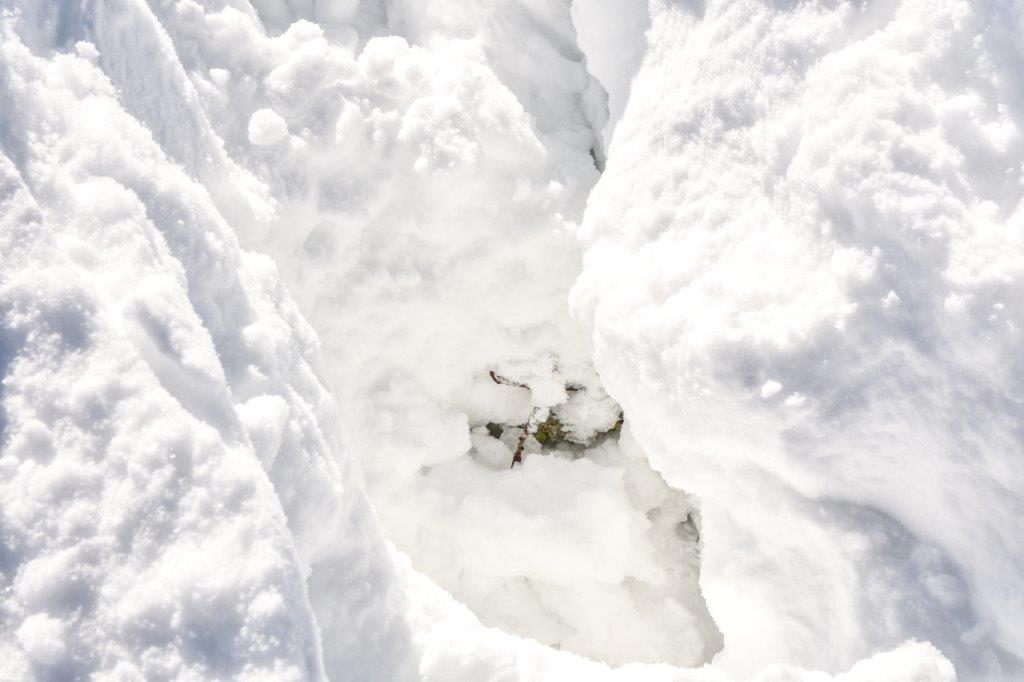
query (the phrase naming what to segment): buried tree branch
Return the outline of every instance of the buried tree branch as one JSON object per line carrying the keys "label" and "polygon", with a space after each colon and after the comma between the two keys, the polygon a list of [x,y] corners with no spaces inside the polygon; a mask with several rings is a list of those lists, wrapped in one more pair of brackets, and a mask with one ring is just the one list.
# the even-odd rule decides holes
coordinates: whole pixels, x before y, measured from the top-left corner
{"label": "buried tree branch", "polygon": [[[521,426],[523,431],[518,440],[510,469],[522,462],[522,455],[528,438],[535,435],[542,444],[562,440],[565,435],[558,419],[546,409],[542,407],[534,407],[526,424]],[[490,370],[489,375],[495,384],[521,388],[532,391],[529,385],[509,379]],[[565,387],[566,392],[572,393],[585,390],[583,387],[568,383]],[[539,418],[542,412],[548,414],[543,421]],[[497,430],[497,425],[488,424],[488,431],[492,431],[492,425]],[[490,433],[494,438],[501,434],[499,429],[498,434]]]}
{"label": "buried tree branch", "polygon": [[489,374],[495,384],[506,385],[531,390],[529,386],[523,383],[516,382],[497,374],[495,371],[491,370]]}
{"label": "buried tree branch", "polygon": [[522,455],[526,441],[529,437],[535,434],[539,425],[538,415],[545,409],[540,407],[535,407],[531,413],[527,423],[523,427],[523,431],[518,440],[517,445],[510,468],[514,468],[515,464],[522,464]]}
{"label": "buried tree branch", "polygon": [[[514,381],[496,373],[496,372],[490,369],[489,375],[496,384],[522,388],[533,391],[528,384]],[[565,384],[565,391],[571,393],[585,390],[584,386],[579,386],[575,384]]]}
{"label": "buried tree branch", "polygon": [[[526,424],[522,426],[523,431],[518,440],[510,469],[514,468],[516,464],[522,464],[522,455],[527,439],[536,432],[538,425],[538,415],[543,408],[538,407],[534,407]],[[504,385],[532,390],[529,386],[523,383],[513,381],[496,373],[492,370],[488,373],[495,384]]]}

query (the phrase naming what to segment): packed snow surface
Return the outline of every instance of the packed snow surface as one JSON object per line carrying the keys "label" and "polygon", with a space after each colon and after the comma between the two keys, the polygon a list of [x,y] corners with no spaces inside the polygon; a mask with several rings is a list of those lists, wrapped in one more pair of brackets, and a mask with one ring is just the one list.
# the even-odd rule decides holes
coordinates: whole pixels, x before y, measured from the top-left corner
{"label": "packed snow surface", "polygon": [[893,682],[1020,679],[1024,652],[1024,368],[1019,357],[1024,259],[1021,113],[1022,7],[1008,2],[551,0],[0,0],[0,679],[550,680]]}

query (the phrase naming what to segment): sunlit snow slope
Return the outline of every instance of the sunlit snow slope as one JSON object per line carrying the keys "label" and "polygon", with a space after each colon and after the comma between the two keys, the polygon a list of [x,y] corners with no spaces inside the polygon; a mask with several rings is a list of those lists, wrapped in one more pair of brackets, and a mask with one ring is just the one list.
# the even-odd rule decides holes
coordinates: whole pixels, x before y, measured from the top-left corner
{"label": "sunlit snow slope", "polygon": [[651,2],[648,50],[610,147],[607,171],[592,193],[581,234],[587,248],[584,271],[573,294],[577,310],[593,322],[598,369],[611,395],[621,402],[654,468],[701,498],[704,529],[702,589],[727,644],[717,663],[741,675],[781,658],[833,669],[909,637],[931,641],[953,660],[964,679],[1020,679],[1024,637],[1024,357],[1020,351],[1024,326],[1024,210],[1020,4],[993,2],[656,2]]}
{"label": "sunlit snow slope", "polygon": [[[354,489],[348,463],[338,458],[334,403],[319,377],[317,340],[286,294],[268,258],[240,251],[234,235],[195,176],[171,161],[143,126],[124,111],[111,84],[91,62],[96,48],[80,42],[77,55],[33,56],[7,22],[0,51],[0,126],[3,144],[0,297],[3,372],[2,549],[3,594],[0,603],[0,678],[74,679],[100,670],[122,679],[270,676],[276,679],[305,679],[331,672],[398,679],[408,642],[390,565],[366,503]],[[322,652],[321,636],[339,643]]]}
{"label": "sunlit snow slope", "polygon": [[1020,159],[1017,7],[998,3],[504,0],[0,0],[0,679],[588,680],[932,682],[966,680],[1020,677],[1023,540],[1018,329]]}

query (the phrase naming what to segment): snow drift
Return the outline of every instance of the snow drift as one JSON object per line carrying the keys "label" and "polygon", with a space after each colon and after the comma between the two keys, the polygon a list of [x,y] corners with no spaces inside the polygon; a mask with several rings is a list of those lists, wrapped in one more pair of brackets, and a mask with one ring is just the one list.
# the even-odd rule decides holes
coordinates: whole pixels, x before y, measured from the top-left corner
{"label": "snow drift", "polygon": [[1015,16],[1000,5],[861,3],[534,1],[5,0],[0,50],[2,454],[0,458],[0,675],[12,678],[474,680],[828,680],[890,680],[954,680],[952,659],[965,679],[1012,679],[1022,648],[1013,614],[1020,607],[1019,369],[1014,358],[1019,133],[1014,123]]}
{"label": "snow drift", "polygon": [[1024,220],[1019,64],[1020,11],[1000,3],[653,3],[646,57],[611,145],[607,171],[592,194],[581,234],[588,247],[585,268],[573,294],[577,309],[594,323],[598,368],[610,393],[622,404],[656,470],[701,498],[704,533],[702,588],[727,644],[717,663],[742,675],[781,658],[833,669],[909,637],[931,641],[955,662],[964,679],[1013,678],[1023,674],[1024,527],[1021,333]]}

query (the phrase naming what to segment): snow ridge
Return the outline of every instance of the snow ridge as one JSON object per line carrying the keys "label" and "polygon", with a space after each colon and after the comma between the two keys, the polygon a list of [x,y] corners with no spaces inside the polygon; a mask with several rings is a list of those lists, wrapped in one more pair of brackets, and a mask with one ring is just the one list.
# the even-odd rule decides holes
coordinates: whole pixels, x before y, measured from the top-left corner
{"label": "snow ridge", "polygon": [[652,2],[648,50],[610,148],[608,168],[590,198],[581,234],[587,245],[584,270],[573,292],[574,308],[595,326],[596,363],[606,386],[633,420],[635,437],[667,480],[700,496],[704,526],[702,588],[727,644],[716,664],[743,676],[780,657],[834,670],[909,637],[933,642],[967,679],[1014,679],[1022,674],[1023,527],[1020,328],[1022,143],[1019,104],[1019,17],[998,3],[906,1],[885,3]]}
{"label": "snow ridge", "polygon": [[[410,648],[390,566],[370,512],[338,452],[334,402],[319,375],[318,341],[288,298],[268,258],[241,251],[205,189],[166,157],[145,128],[122,110],[112,83],[88,58],[93,50],[79,43],[86,58],[63,54],[37,58],[21,43],[7,18],[2,53],[5,209],[3,291],[5,372],[3,400],[4,676],[68,678],[91,671],[148,678],[274,675],[275,679],[318,679],[327,670],[355,670],[397,678]],[[322,658],[320,636],[338,643]]]}

